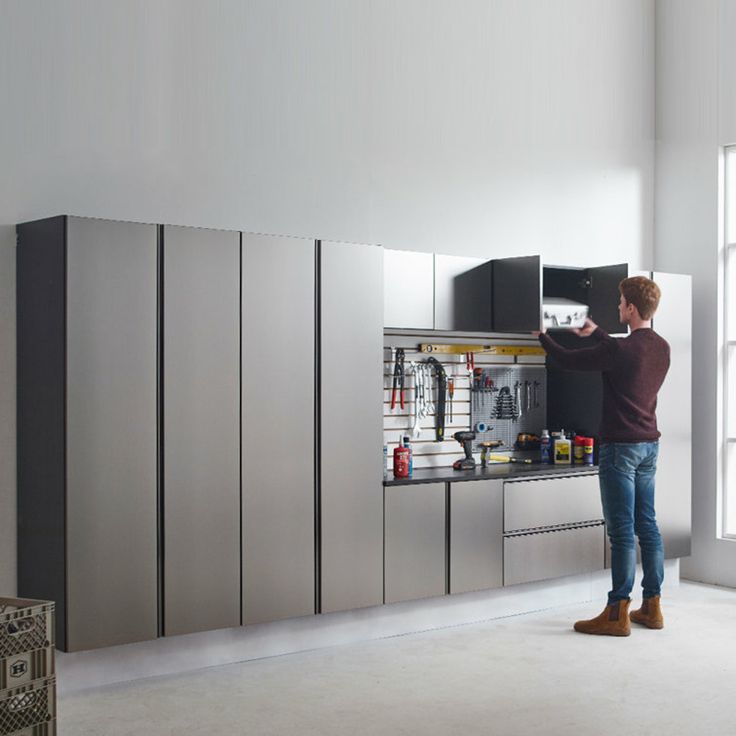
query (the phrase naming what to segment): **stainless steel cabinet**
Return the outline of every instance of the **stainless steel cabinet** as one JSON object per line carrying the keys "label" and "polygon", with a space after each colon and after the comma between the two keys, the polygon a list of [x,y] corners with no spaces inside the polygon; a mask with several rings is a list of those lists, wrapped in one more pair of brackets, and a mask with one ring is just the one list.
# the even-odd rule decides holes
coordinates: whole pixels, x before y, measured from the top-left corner
{"label": "stainless steel cabinet", "polygon": [[459,593],[503,586],[503,480],[487,480],[450,484],[450,553],[449,593]]}
{"label": "stainless steel cabinet", "polygon": [[240,389],[239,298],[240,234],[236,232],[165,226],[163,230],[163,387],[164,509],[163,524],[164,563],[163,586],[164,634],[171,635],[240,625],[240,486],[239,407]]}
{"label": "stainless steel cabinet", "polygon": [[446,594],[446,488],[444,483],[399,486],[389,486],[385,488],[385,603],[391,603]]}
{"label": "stainless steel cabinet", "polygon": [[662,290],[661,302],[652,322],[653,329],[669,342],[671,350],[671,366],[658,396],[657,409],[658,427],[661,433],[656,480],[656,508],[658,521],[664,544],[666,558],[688,557],[691,552],[692,454],[692,290],[691,276],[654,272],[653,277]]}
{"label": "stainless steel cabinet", "polygon": [[434,255],[429,253],[384,249],[384,326],[390,328],[433,329],[434,289]]}
{"label": "stainless steel cabinet", "polygon": [[604,568],[604,526],[602,522],[594,525],[563,529],[535,531],[514,535],[507,535],[504,539],[504,586],[596,571]]}
{"label": "stainless steel cabinet", "polygon": [[314,479],[315,385],[315,243],[311,240],[243,234],[242,272],[242,415],[243,623],[249,624],[315,613]]}
{"label": "stainless steel cabinet", "polygon": [[597,474],[508,482],[504,483],[504,528],[506,532],[602,519],[603,515],[600,498]]}
{"label": "stainless steel cabinet", "polygon": [[434,273],[435,294],[434,305],[434,328],[438,330],[465,331],[488,331],[490,327],[490,315],[483,317],[479,304],[487,304],[490,309],[490,285],[483,274],[483,260],[479,258],[455,256],[436,254]]}
{"label": "stainless steel cabinet", "polygon": [[157,233],[155,226],[62,216],[18,226],[18,451],[19,593],[24,597],[50,599],[57,603],[57,647],[72,651],[155,638],[157,634]]}
{"label": "stainless steel cabinet", "polygon": [[383,249],[376,246],[323,242],[319,245],[320,271],[320,412],[321,438],[320,442],[321,610],[327,612],[381,604],[383,596],[383,500],[381,490],[383,355]]}

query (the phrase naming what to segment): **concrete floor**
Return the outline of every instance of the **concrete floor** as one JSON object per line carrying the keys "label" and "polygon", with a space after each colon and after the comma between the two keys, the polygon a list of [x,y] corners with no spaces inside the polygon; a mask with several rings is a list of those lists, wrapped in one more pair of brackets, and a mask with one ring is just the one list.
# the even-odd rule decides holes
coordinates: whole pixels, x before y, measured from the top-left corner
{"label": "concrete floor", "polygon": [[279,735],[410,734],[556,735],[577,733],[592,736],[651,733],[724,736],[736,733],[733,694],[736,677],[736,590],[684,583],[664,603],[666,629],[655,632],[635,626],[629,638],[589,637],[571,631],[572,621],[597,614],[604,604],[572,606],[482,623],[208,669],[182,675],[154,678],[66,695],[59,700],[59,733],[63,736],[83,736],[225,734]]}

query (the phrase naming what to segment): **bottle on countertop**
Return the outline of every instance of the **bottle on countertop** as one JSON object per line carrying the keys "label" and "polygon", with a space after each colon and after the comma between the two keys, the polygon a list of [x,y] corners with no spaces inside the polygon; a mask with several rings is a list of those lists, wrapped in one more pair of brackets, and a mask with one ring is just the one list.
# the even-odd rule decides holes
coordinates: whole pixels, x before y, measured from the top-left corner
{"label": "bottle on countertop", "polygon": [[409,453],[409,471],[408,471],[410,478],[413,473],[413,451],[411,447],[410,441],[410,437],[407,435],[403,435],[403,446],[408,449]]}
{"label": "bottle on countertop", "polygon": [[542,430],[540,445],[540,459],[543,464],[552,464],[552,442],[548,428]]}
{"label": "bottle on countertop", "polygon": [[571,464],[571,441],[567,438],[565,436],[564,430],[560,430],[560,438],[555,439],[554,444],[554,464]]}

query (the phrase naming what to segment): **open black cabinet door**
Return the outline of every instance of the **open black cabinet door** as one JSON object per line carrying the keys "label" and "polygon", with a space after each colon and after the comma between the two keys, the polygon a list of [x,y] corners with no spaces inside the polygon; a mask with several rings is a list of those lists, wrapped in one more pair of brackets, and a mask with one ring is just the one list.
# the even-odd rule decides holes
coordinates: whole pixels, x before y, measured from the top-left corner
{"label": "open black cabinet door", "polygon": [[628,331],[619,321],[618,314],[619,295],[618,286],[621,280],[628,277],[628,263],[589,268],[588,272],[590,280],[589,293],[588,295],[591,319],[595,322],[605,331],[610,334],[619,334]]}
{"label": "open black cabinet door", "polygon": [[493,260],[492,293],[493,329],[497,332],[528,332],[541,329],[542,275],[541,256],[526,256]]}

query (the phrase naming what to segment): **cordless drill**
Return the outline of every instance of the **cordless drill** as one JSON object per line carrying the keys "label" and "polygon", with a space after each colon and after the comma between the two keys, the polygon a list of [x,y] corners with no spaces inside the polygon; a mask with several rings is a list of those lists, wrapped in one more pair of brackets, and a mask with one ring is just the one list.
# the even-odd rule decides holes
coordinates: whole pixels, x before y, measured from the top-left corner
{"label": "cordless drill", "polygon": [[457,431],[453,436],[463,447],[465,453],[465,457],[452,463],[455,470],[462,470],[475,469],[476,463],[472,454],[472,443],[476,436],[476,433],[472,431]]}

